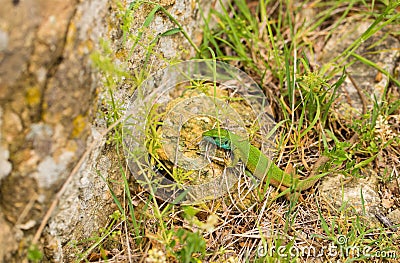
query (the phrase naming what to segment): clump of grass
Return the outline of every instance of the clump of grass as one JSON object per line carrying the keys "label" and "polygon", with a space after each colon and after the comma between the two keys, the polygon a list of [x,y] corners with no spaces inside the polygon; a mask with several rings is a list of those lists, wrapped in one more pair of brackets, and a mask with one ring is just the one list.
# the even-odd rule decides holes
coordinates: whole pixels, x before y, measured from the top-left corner
{"label": "clump of grass", "polygon": [[[343,173],[358,177],[365,168],[371,169],[371,165],[378,154],[388,151],[395,139],[384,139],[376,133],[377,119],[387,119],[388,108],[384,109],[387,94],[382,98],[383,104],[375,103],[370,114],[356,118],[353,123],[338,119],[332,106],[338,95],[338,87],[343,83],[345,76],[343,68],[352,63],[349,58],[353,57],[377,70],[377,64],[369,61],[356,53],[357,48],[367,39],[390,24],[399,19],[399,13],[395,11],[398,3],[368,3],[361,1],[330,1],[322,3],[309,1],[296,4],[290,1],[271,2],[267,1],[253,1],[255,8],[250,8],[247,1],[237,0],[221,11],[212,10],[206,20],[216,19],[219,27],[215,30],[206,30],[204,44],[201,49],[205,57],[211,45],[217,59],[228,61],[240,67],[253,76],[264,89],[271,102],[277,121],[284,121],[285,125],[280,128],[278,142],[282,160],[300,163],[306,167],[317,159],[309,159],[315,152],[324,153],[330,157],[333,165]],[[317,56],[316,52],[320,52],[318,46],[334,33],[335,28],[356,16],[364,20],[372,20],[371,26],[343,52],[326,64],[319,67],[316,62],[308,59]],[[319,211],[319,218],[315,219],[326,233],[330,232],[331,240],[343,233],[336,228],[335,217],[325,218],[320,210],[311,210],[303,214],[296,203],[290,203],[286,215],[282,217],[286,222],[282,235],[293,239],[283,238],[286,249],[292,248],[297,237],[287,229],[298,229],[296,225],[301,217],[312,217],[313,212]],[[379,245],[374,244],[374,250],[384,244],[390,244],[390,238],[386,235],[384,229],[357,229],[362,220],[358,217],[353,217],[341,222],[359,243],[367,242],[366,233],[377,231],[382,237]],[[312,5],[319,11],[314,18],[308,19],[301,17],[301,10]],[[263,260],[282,259],[277,253],[263,257]],[[278,233],[268,245],[281,244]],[[392,75],[379,67],[380,72],[387,75]],[[259,217],[264,216],[266,212],[262,208]],[[393,84],[399,86],[397,80],[392,80]],[[343,129],[334,129],[338,126],[347,128]],[[297,172],[307,174],[304,169]],[[268,14],[267,10],[275,11]],[[336,73],[341,73],[338,79]],[[396,246],[389,246],[392,250]]]}

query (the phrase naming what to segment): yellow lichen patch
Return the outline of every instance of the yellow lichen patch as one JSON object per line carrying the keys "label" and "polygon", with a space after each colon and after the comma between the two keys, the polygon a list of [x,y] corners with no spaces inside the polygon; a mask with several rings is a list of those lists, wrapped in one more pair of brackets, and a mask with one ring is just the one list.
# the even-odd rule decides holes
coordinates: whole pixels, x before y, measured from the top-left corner
{"label": "yellow lichen patch", "polygon": [[74,41],[75,43],[77,29],[75,24],[72,22],[71,22],[69,27],[65,46],[73,46]]}
{"label": "yellow lichen patch", "polygon": [[115,54],[115,57],[120,60],[122,60],[128,56],[128,52],[124,49],[119,49],[121,50],[117,50]]}
{"label": "yellow lichen patch", "polygon": [[92,52],[94,45],[92,41],[91,40],[87,40],[83,42],[78,46],[78,53],[81,55],[90,54],[88,53]]}
{"label": "yellow lichen patch", "polygon": [[65,150],[68,151],[73,152],[77,152],[78,150],[78,145],[76,141],[74,140],[68,140],[66,144]]}
{"label": "yellow lichen patch", "polygon": [[45,101],[44,101],[41,106],[42,110],[42,120],[48,123],[50,123],[49,118],[48,119],[49,115],[47,109],[48,111],[48,103]]}
{"label": "yellow lichen patch", "polygon": [[29,106],[35,106],[39,104],[41,100],[41,92],[39,87],[38,86],[28,87],[26,94],[26,101]]}
{"label": "yellow lichen patch", "polygon": [[172,5],[175,3],[175,0],[160,0],[160,5],[164,7]]}
{"label": "yellow lichen patch", "polygon": [[73,130],[71,136],[72,138],[76,138],[80,136],[83,130],[85,129],[86,125],[86,121],[85,117],[80,114],[73,120]]}

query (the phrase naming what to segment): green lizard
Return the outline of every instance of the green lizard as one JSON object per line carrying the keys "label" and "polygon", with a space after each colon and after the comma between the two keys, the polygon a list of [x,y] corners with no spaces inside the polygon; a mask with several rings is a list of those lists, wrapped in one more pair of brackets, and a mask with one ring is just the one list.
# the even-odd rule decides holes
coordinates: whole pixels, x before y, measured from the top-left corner
{"label": "green lizard", "polygon": [[[235,165],[240,158],[245,163],[247,170],[251,172],[256,177],[262,181],[266,178],[274,186],[283,190],[280,196],[290,193],[290,189],[285,189],[291,187],[297,192],[305,190],[313,186],[319,179],[328,173],[313,176],[314,170],[311,172],[311,176],[307,179],[301,180],[297,177],[290,174],[286,173],[277,166],[257,148],[250,144],[250,142],[231,132],[225,129],[213,129],[203,133],[203,138],[204,140],[213,144],[220,148],[233,151],[233,165]],[[315,165],[314,167],[320,167],[330,159],[326,157],[322,157]]]}

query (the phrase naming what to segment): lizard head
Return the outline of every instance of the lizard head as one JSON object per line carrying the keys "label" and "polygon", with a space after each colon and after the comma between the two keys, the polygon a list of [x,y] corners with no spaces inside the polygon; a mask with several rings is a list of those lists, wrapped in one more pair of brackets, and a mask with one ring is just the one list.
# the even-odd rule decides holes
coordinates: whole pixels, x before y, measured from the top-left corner
{"label": "lizard head", "polygon": [[231,150],[231,144],[229,131],[228,131],[224,129],[212,129],[207,131],[202,134],[204,140],[213,144],[223,149],[227,150]]}

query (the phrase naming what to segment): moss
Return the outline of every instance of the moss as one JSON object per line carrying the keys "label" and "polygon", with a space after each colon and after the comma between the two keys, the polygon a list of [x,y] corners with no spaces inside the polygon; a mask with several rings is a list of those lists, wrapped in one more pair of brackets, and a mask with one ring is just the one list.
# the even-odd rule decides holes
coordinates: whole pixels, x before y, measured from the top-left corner
{"label": "moss", "polygon": [[39,87],[37,86],[32,86],[27,89],[26,96],[26,101],[28,105],[32,107],[35,106],[39,105],[41,100],[41,92]]}
{"label": "moss", "polygon": [[86,118],[80,114],[73,120],[73,128],[71,136],[72,138],[76,138],[79,137],[86,127]]}

